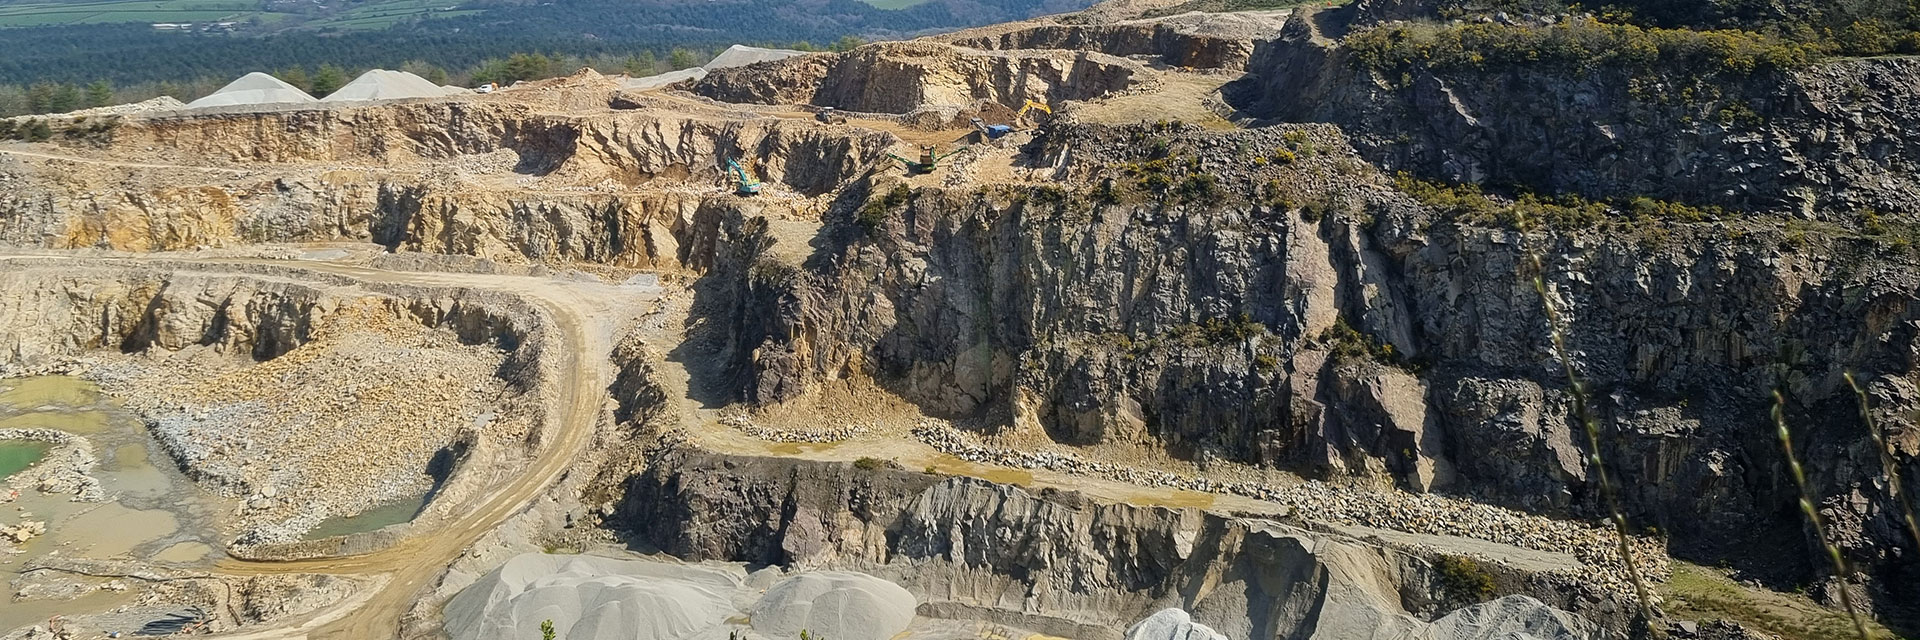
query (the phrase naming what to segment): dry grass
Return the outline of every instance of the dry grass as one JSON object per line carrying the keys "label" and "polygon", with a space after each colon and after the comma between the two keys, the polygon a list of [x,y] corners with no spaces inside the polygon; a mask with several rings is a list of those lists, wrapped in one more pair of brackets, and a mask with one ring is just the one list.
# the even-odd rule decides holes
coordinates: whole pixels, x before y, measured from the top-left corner
{"label": "dry grass", "polygon": [[[1705,620],[1725,619],[1753,629],[1777,635],[1784,640],[1829,640],[1851,636],[1856,633],[1848,616],[1820,606],[1804,595],[1780,593],[1743,586],[1716,570],[1675,560],[1672,578],[1660,589],[1666,613],[1674,619]],[[1876,640],[1902,638],[1886,628],[1867,622],[1869,636]]]}

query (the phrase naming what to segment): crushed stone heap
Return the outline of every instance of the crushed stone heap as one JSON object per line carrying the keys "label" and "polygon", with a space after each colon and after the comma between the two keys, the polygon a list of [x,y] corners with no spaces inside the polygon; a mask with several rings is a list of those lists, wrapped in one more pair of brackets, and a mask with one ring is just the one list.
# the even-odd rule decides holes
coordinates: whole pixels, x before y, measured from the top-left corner
{"label": "crushed stone heap", "polygon": [[323,98],[322,102],[340,102],[442,97],[456,93],[409,72],[380,69],[374,69],[364,73],[351,82]]}
{"label": "crushed stone heap", "polygon": [[245,75],[209,95],[186,104],[188,108],[255,105],[312,103],[319,101],[300,89],[268,74],[260,72],[254,72]]}

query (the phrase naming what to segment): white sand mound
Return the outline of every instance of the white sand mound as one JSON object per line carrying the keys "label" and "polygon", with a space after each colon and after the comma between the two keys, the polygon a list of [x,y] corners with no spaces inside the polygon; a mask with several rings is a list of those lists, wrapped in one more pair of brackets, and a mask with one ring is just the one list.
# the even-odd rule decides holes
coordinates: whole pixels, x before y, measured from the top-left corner
{"label": "white sand mound", "polygon": [[770,638],[797,638],[803,629],[813,636],[836,640],[887,640],[907,628],[914,618],[916,601],[913,595],[898,585],[864,574],[848,572],[820,572],[796,575],[774,585],[752,609],[750,620],[754,631]]}
{"label": "white sand mound", "polygon": [[1533,598],[1522,595],[1513,595],[1453,611],[1432,623],[1432,637],[1436,640],[1586,640],[1608,637],[1606,633],[1580,616],[1555,609]]}
{"label": "white sand mound", "polygon": [[623,80],[620,85],[622,89],[631,90],[645,90],[657,88],[685,80],[698,80],[706,76],[708,71],[704,68],[697,67],[639,78],[634,78]]}
{"label": "white sand mound", "polygon": [[559,636],[574,640],[675,640],[717,629],[738,612],[730,601],[740,584],[740,576],[719,569],[597,557],[527,554],[516,557],[454,597],[445,608],[446,629],[455,640],[486,640],[541,637],[540,624],[552,619]]}
{"label": "white sand mound", "polygon": [[1159,611],[1136,623],[1128,629],[1125,635],[1126,640],[1226,640],[1225,636],[1203,624],[1193,621],[1187,611],[1175,607]]}
{"label": "white sand mound", "polygon": [[322,99],[325,102],[361,101],[442,97],[452,94],[444,88],[416,75],[402,71],[375,69],[364,73],[354,80]]}
{"label": "white sand mound", "polygon": [[253,72],[239,78],[211,94],[187,104],[188,108],[242,105],[256,105],[318,102],[314,98],[297,88],[265,73]]}
{"label": "white sand mound", "polygon": [[802,51],[753,47],[735,44],[702,66],[707,70],[735,67],[761,62],[779,60],[807,53]]}

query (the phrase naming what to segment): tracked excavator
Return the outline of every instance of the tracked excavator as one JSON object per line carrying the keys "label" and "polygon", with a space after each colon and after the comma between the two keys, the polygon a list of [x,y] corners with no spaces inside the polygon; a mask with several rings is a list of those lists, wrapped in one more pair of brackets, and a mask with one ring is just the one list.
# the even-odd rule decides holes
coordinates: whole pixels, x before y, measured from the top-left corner
{"label": "tracked excavator", "polygon": [[953,156],[965,147],[943,154],[938,154],[936,145],[920,145],[921,152],[918,160],[912,160],[889,152],[888,156],[902,165],[910,175],[917,175],[929,173],[937,169],[939,160]]}
{"label": "tracked excavator", "polygon": [[729,174],[733,177],[736,183],[735,194],[744,196],[759,194],[762,186],[760,181],[753,177],[745,168],[732,158],[728,158],[727,162]]}

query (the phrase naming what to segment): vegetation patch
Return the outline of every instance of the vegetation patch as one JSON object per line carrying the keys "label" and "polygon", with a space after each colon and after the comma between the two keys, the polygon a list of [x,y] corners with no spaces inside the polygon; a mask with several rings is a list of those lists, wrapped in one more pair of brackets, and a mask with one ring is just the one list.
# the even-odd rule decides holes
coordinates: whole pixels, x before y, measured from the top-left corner
{"label": "vegetation patch", "polygon": [[1486,194],[1478,184],[1452,184],[1422,180],[1403,172],[1396,175],[1395,187],[1424,205],[1439,210],[1442,214],[1468,224],[1483,226],[1501,226],[1524,230],[1542,226],[1558,229],[1588,228],[1612,220],[1624,218],[1645,222],[1658,221],[1701,222],[1731,218],[1732,212],[1717,206],[1698,207],[1645,197],[1597,201],[1570,194],[1547,196],[1523,192],[1510,199],[1496,199]]}
{"label": "vegetation patch", "polygon": [[1494,596],[1496,587],[1493,576],[1477,561],[1466,556],[1442,555],[1437,560],[1434,565],[1438,579],[1449,592],[1465,600],[1476,602],[1488,600]]}
{"label": "vegetation patch", "polygon": [[1719,72],[1745,74],[1764,69],[1801,67],[1813,61],[1818,48],[1751,31],[1648,28],[1605,22],[1593,17],[1579,17],[1549,26],[1530,26],[1495,23],[1454,25],[1394,23],[1352,34],[1343,42],[1358,62],[1374,70],[1400,72],[1418,68],[1445,70],[1479,70],[1541,65],[1582,70],[1609,68],[1682,70],[1692,74]]}
{"label": "vegetation patch", "polygon": [[[1704,621],[1724,619],[1789,640],[1825,640],[1856,637],[1850,619],[1843,613],[1820,606],[1804,595],[1779,593],[1744,586],[1715,570],[1675,560],[1671,579],[1659,588],[1665,600],[1663,607],[1672,618]],[[1899,637],[1869,620],[1869,632],[1877,639]]]}
{"label": "vegetation patch", "polygon": [[870,232],[878,228],[898,209],[910,202],[913,194],[910,188],[904,184],[898,184],[878,198],[871,198],[856,212],[855,219],[859,225]]}

